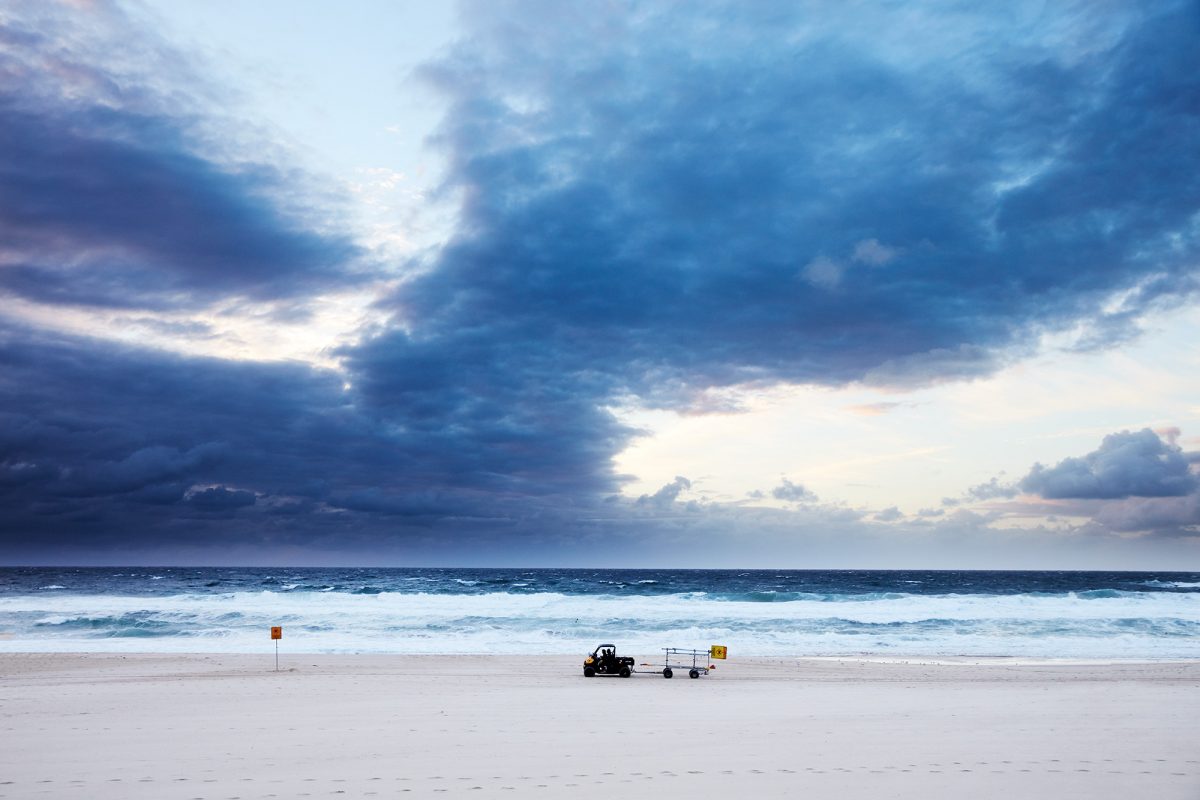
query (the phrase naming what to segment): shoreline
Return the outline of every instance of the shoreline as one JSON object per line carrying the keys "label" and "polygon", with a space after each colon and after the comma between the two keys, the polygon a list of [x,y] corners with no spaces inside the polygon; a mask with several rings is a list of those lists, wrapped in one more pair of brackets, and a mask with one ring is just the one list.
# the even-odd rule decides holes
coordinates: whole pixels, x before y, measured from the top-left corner
{"label": "shoreline", "polygon": [[[792,661],[797,662],[858,662],[876,664],[902,664],[936,666],[1071,666],[1187,664],[1200,665],[1200,658],[1180,656],[1148,657],[1101,656],[1093,657],[1049,657],[1014,655],[941,654],[937,655],[911,654],[846,653],[842,654],[781,654],[731,655],[726,663],[746,663]],[[474,652],[436,652],[292,650],[280,649],[280,656],[359,659],[420,658],[470,659],[481,658],[524,658],[582,660],[587,645],[582,645],[578,653],[550,652],[500,653],[482,651]],[[86,649],[52,650],[25,649],[7,650],[0,648],[0,659],[27,656],[52,657],[164,657],[185,659],[202,658],[249,658],[274,657],[274,649],[252,652],[244,650],[214,651],[198,650],[90,650]],[[644,651],[636,651],[639,661],[645,658]],[[0,633],[0,644],[6,640]],[[661,658],[660,654],[649,658]],[[719,666],[724,662],[714,661]]]}
{"label": "shoreline", "polygon": [[760,797],[837,796],[850,800],[963,796],[1009,800],[1014,797],[1191,800],[1200,795],[1200,756],[1193,747],[1196,719],[1200,717],[1200,662],[1132,663],[897,663],[863,659],[733,657],[706,677],[665,679],[651,671],[628,678],[583,678],[580,656],[311,655],[281,651],[276,673],[273,650],[257,654],[0,654],[0,798],[77,796],[177,800],[314,796],[419,796],[612,798],[612,794],[677,798],[751,792]]}

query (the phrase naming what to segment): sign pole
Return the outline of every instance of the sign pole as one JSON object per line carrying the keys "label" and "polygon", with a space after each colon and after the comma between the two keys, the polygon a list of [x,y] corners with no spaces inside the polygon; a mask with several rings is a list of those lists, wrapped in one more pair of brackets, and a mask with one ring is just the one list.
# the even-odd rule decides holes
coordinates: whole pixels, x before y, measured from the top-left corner
{"label": "sign pole", "polygon": [[279,641],[282,637],[282,630],[281,626],[273,626],[271,629],[271,639],[274,640],[275,646],[275,671],[279,672],[279,665],[278,661],[279,653]]}

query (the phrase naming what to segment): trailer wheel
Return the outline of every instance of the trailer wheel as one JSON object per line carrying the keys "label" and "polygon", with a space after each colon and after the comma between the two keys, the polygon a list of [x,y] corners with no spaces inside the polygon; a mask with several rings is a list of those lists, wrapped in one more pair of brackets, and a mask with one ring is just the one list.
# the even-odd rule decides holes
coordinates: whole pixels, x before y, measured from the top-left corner
{"label": "trailer wheel", "polygon": [[673,671],[669,668],[664,668],[662,673],[664,678],[669,679],[673,677]]}
{"label": "trailer wheel", "polygon": [[627,666],[622,666],[619,672],[620,677],[627,678],[631,676],[631,669]]}
{"label": "trailer wheel", "polygon": [[585,666],[583,669],[583,673],[585,677],[594,677],[596,673],[595,669],[591,666]]}
{"label": "trailer wheel", "polygon": [[689,677],[693,679],[697,679],[700,675],[699,671],[695,669],[691,669],[689,672]]}

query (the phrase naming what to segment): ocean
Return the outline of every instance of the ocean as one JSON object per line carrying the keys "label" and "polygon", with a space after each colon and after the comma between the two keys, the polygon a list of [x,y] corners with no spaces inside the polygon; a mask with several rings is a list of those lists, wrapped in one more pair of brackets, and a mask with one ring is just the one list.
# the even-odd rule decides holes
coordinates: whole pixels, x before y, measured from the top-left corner
{"label": "ocean", "polygon": [[911,657],[988,656],[1076,659],[1200,659],[1200,573],[993,571],[258,568],[0,568],[0,652],[268,652],[270,626],[283,627],[282,651],[309,653],[583,654],[601,643],[615,642],[623,653],[650,657],[665,647],[705,649],[714,644],[727,645],[732,659],[741,656],[870,656]]}

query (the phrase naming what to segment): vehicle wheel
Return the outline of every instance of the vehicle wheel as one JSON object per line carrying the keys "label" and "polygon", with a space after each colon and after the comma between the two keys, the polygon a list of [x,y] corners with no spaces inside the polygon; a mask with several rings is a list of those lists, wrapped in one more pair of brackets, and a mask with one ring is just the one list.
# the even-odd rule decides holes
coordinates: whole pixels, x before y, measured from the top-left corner
{"label": "vehicle wheel", "polygon": [[693,679],[697,679],[700,675],[699,670],[693,669],[689,671],[689,677]]}
{"label": "vehicle wheel", "polygon": [[662,673],[664,678],[669,679],[673,677],[673,671],[669,668],[664,668]]}
{"label": "vehicle wheel", "polygon": [[596,673],[595,669],[591,666],[587,666],[583,668],[583,673],[585,677],[594,677]]}
{"label": "vehicle wheel", "polygon": [[622,666],[619,672],[620,677],[627,678],[631,676],[631,669],[627,666]]}

